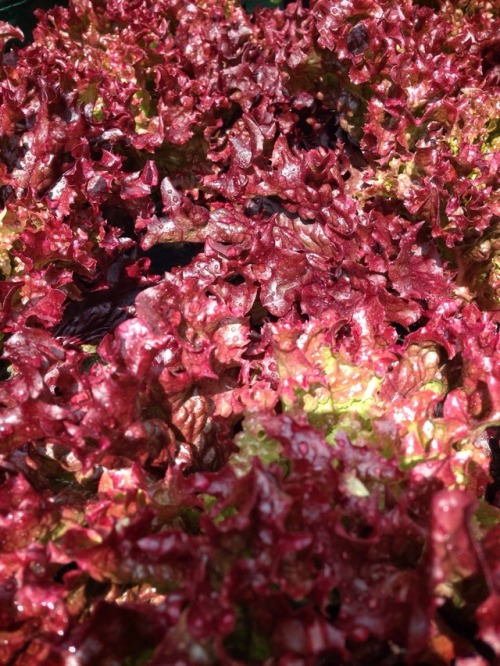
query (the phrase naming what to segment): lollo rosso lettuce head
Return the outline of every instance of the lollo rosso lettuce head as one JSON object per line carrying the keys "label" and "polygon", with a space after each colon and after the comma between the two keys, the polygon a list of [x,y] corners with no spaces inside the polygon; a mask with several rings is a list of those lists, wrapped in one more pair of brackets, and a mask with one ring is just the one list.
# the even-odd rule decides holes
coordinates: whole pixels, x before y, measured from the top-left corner
{"label": "lollo rosso lettuce head", "polygon": [[38,13],[32,44],[22,46],[20,29],[1,23],[0,116],[0,662],[14,666],[199,665],[331,666],[494,665],[500,657],[500,500],[499,137],[498,15],[493,2],[362,0],[319,0],[248,12],[236,1],[73,0],[68,7]]}

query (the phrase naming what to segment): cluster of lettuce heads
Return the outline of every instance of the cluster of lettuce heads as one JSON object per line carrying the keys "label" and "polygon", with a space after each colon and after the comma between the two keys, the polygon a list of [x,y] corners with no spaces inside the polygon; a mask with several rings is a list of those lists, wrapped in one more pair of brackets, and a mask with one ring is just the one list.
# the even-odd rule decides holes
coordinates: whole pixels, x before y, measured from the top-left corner
{"label": "cluster of lettuce heads", "polygon": [[[282,666],[489,665],[500,659],[500,207],[498,198],[500,79],[495,1],[320,0],[247,14],[236,0],[73,0],[68,8],[41,13],[31,46],[5,48],[0,71],[0,321],[2,330],[0,400],[0,663],[15,666],[168,666],[260,664]],[[3,22],[0,41],[23,38],[19,30]]]}

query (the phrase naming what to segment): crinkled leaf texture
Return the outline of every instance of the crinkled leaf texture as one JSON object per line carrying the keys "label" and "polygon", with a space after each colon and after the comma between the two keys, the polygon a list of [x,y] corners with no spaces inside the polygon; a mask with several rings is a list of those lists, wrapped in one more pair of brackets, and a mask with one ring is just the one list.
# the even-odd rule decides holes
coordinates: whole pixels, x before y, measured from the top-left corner
{"label": "crinkled leaf texture", "polygon": [[[500,270],[498,17],[492,2],[476,1],[318,0],[248,13],[235,1],[72,0],[68,7],[39,13],[32,45],[3,51],[0,70],[0,662],[14,666],[191,665],[489,665],[500,660]],[[22,33],[2,22],[2,46]]]}

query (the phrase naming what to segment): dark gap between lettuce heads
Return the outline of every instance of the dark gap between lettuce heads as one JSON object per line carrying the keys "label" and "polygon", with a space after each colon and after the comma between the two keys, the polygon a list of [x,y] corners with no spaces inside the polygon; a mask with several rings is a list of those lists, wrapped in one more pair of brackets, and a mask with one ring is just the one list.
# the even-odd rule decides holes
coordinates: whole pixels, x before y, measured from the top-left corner
{"label": "dark gap between lettuce heads", "polygon": [[[25,37],[24,44],[32,42],[33,35],[33,31],[38,21],[35,15],[35,10],[39,10],[47,11],[57,6],[67,7],[70,1],[66,0],[0,0],[0,20],[5,21],[21,29]],[[9,43],[8,48],[13,45],[14,41]]]}
{"label": "dark gap between lettuce heads", "polygon": [[[477,637],[478,626],[471,614],[466,609],[457,607],[451,599],[447,599],[440,607],[437,612],[440,617],[455,634],[468,641],[475,650],[477,654],[484,658],[488,664],[496,664],[495,654],[492,648],[484,641]],[[482,591],[482,602],[486,599],[488,595],[487,588],[476,593],[480,597]],[[479,606],[479,602],[475,605]]]}
{"label": "dark gap between lettuce heads", "polygon": [[486,501],[500,509],[500,426],[493,426],[486,430],[486,436],[491,454],[490,470],[491,482],[487,487],[485,497]]}
{"label": "dark gap between lettuce heads", "polygon": [[[292,4],[292,0],[243,0],[242,5],[248,13],[253,13],[256,9],[261,8],[277,8],[284,9],[287,5]],[[302,0],[302,6],[308,9],[309,5],[309,0]]]}
{"label": "dark gap between lettuce heads", "polygon": [[[68,300],[61,322],[53,330],[55,337],[66,338],[69,342],[98,343],[105,334],[133,315],[133,307],[136,296],[144,289],[156,283],[155,277],[171,271],[175,268],[188,265],[204,248],[204,243],[182,243],[181,242],[156,244],[138,257],[134,252],[129,261],[144,259],[148,262],[147,274],[151,279],[141,283],[124,275],[124,269],[127,265],[120,265],[118,271],[113,271],[113,264],[108,270],[108,288],[96,288],[91,285],[81,285],[81,300]],[[120,264],[122,257],[114,263]]]}

